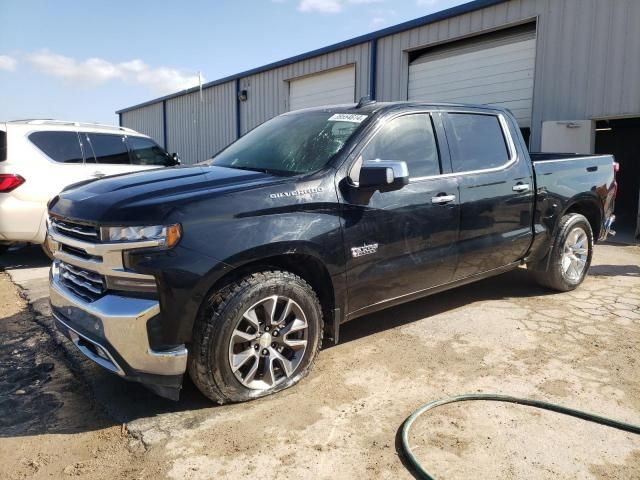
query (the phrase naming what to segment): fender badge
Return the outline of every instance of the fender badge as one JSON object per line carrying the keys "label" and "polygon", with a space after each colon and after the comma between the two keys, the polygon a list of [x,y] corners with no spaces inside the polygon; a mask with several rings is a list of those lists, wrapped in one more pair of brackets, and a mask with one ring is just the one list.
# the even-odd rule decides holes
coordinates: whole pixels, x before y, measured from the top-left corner
{"label": "fender badge", "polygon": [[366,244],[362,246],[358,247],[352,247],[351,249],[352,257],[355,258],[363,256],[376,253],[378,249],[378,243],[371,244]]}
{"label": "fender badge", "polygon": [[285,197],[289,197],[300,196],[308,194],[319,193],[323,192],[323,187],[315,187],[306,189],[287,192],[282,192],[270,194],[269,197],[273,199]]}

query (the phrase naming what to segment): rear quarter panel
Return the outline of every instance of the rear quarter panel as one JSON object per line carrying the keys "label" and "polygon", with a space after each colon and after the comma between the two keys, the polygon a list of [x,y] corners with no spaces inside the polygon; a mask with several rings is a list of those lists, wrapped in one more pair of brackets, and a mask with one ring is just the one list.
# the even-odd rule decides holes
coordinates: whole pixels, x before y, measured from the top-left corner
{"label": "rear quarter panel", "polygon": [[536,207],[534,215],[534,227],[537,238],[529,260],[533,260],[543,258],[551,247],[560,218],[569,210],[580,202],[590,202],[598,207],[601,221],[612,213],[613,207],[613,188],[614,182],[613,157],[609,155],[595,156],[582,156],[544,160],[537,160],[534,153],[533,158],[536,186]]}

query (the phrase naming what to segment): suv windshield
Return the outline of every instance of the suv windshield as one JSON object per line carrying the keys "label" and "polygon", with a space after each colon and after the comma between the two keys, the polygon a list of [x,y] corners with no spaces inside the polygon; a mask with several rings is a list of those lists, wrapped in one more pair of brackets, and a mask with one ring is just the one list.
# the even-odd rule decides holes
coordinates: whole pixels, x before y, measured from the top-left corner
{"label": "suv windshield", "polygon": [[368,115],[313,111],[290,114],[274,118],[251,131],[209,161],[210,165],[241,169],[261,171],[278,175],[293,175],[314,172],[325,166],[333,156],[339,152]]}

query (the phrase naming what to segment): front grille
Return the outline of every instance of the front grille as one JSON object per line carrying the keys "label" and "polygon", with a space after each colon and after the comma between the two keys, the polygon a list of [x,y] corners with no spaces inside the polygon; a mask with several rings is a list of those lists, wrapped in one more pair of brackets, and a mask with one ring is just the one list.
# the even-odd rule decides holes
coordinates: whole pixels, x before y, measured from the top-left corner
{"label": "front grille", "polygon": [[69,246],[61,243],[59,246],[60,250],[66,253],[86,260],[90,260],[100,262],[102,261],[102,257],[88,254],[85,250]]}
{"label": "front grille", "polygon": [[105,281],[103,276],[95,272],[78,267],[62,262],[58,264],[60,281],[63,285],[74,293],[88,302],[92,302],[100,298],[106,292]]}
{"label": "front grille", "polygon": [[72,222],[55,218],[51,218],[51,224],[59,233],[63,235],[80,239],[86,241],[95,242],[99,242],[99,229],[94,226]]}

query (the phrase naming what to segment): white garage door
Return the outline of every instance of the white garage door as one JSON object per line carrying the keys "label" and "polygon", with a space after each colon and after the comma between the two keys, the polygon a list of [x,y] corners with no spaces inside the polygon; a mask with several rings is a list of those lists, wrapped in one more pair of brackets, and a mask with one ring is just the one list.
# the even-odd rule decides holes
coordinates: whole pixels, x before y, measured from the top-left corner
{"label": "white garage door", "polygon": [[312,75],[290,81],[289,100],[289,111],[318,106],[336,104],[353,103],[355,100],[355,66],[349,66]]}
{"label": "white garage door", "polygon": [[426,53],[412,61],[409,68],[408,99],[441,102],[488,104],[508,108],[514,113],[521,127],[530,127],[531,121],[536,46],[535,31],[527,31],[505,36],[500,36],[472,42],[468,41],[465,45]]}

